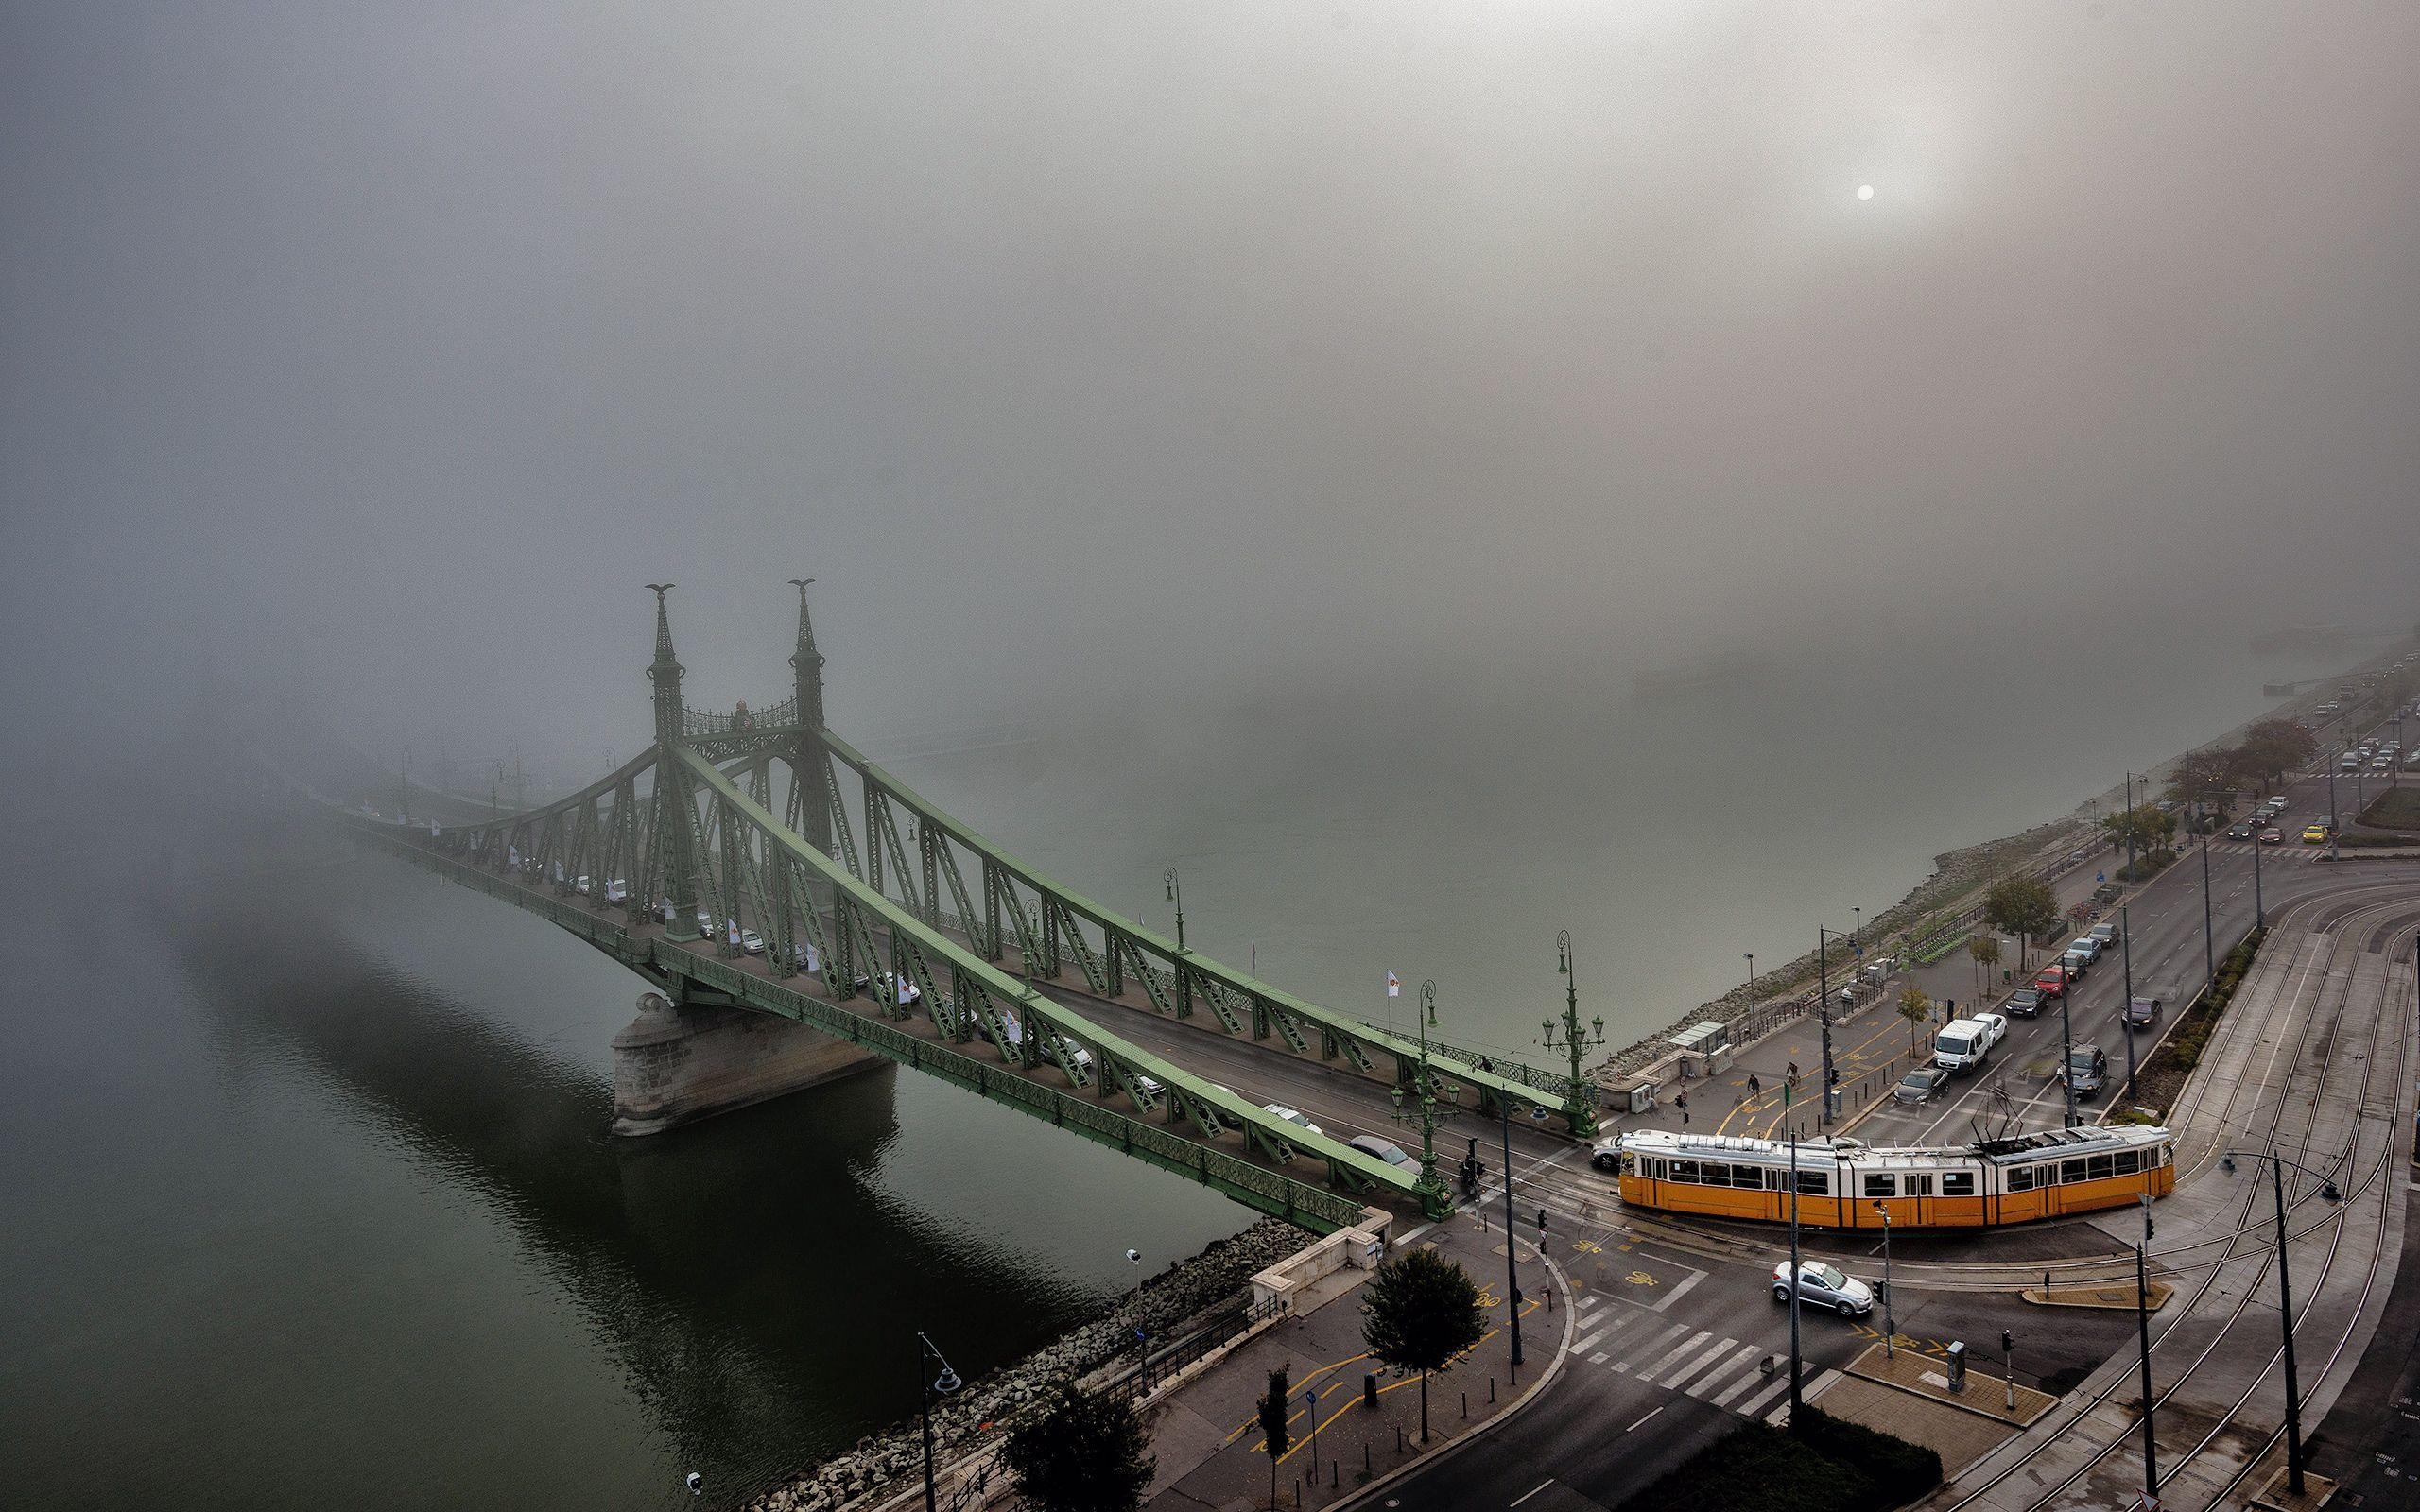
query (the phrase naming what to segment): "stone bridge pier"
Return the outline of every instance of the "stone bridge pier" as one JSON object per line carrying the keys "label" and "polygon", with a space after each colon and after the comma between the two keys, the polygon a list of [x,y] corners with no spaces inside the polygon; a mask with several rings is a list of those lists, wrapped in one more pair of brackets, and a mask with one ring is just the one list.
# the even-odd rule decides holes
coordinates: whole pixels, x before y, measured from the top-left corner
{"label": "stone bridge pier", "polygon": [[658,992],[641,995],[636,1018],[613,1040],[614,1105],[612,1131],[618,1135],[648,1135],[885,1064],[877,1054],[782,1018],[735,1006],[709,1004],[676,1004]]}

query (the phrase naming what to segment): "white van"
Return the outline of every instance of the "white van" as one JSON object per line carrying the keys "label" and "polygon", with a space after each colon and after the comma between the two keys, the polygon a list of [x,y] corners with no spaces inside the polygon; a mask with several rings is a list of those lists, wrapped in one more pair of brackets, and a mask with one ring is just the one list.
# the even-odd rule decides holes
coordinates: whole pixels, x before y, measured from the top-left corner
{"label": "white van", "polygon": [[1994,1038],[1991,1027],[1974,1019],[1960,1019],[1946,1025],[1937,1034],[1934,1046],[1936,1066],[1955,1075],[1979,1070],[1985,1062]]}

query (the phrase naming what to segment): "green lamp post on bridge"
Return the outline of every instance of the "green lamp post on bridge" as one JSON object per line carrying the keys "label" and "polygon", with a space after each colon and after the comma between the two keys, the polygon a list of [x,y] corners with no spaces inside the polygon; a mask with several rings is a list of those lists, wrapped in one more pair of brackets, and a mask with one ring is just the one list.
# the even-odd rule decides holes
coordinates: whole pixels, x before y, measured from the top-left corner
{"label": "green lamp post on bridge", "polygon": [[1420,1160],[1422,1174],[1418,1183],[1425,1214],[1433,1219],[1443,1217],[1448,1210],[1446,1190],[1438,1176],[1434,1136],[1438,1125],[1436,1080],[1428,1057],[1426,1028],[1435,1024],[1435,988],[1433,979],[1423,983],[1420,997],[1421,1007],[1418,1014],[1419,1054],[1412,1078],[1414,1094],[1411,1108],[1407,1108],[1404,1089],[1400,1080],[1389,1090],[1397,1123],[1418,1122],[1422,1135]]}
{"label": "green lamp post on bridge", "polygon": [[1592,1140],[1599,1131],[1592,1104],[1581,1073],[1583,1053],[1605,1046],[1602,1017],[1591,1020],[1591,1030],[1583,1030],[1578,1014],[1576,989],[1576,955],[1568,930],[1559,932],[1559,973],[1566,978],[1566,1006],[1560,1024],[1562,1039],[1557,1039],[1558,1024],[1550,1022],[1544,1024],[1544,1043],[1548,1050],[1564,1049],[1569,1063],[1567,1094],[1564,1111],[1573,1137]]}
{"label": "green lamp post on bridge", "polygon": [[1166,901],[1175,905],[1175,924],[1177,946],[1181,952],[1185,949],[1184,936],[1184,920],[1182,907],[1181,882],[1177,868],[1171,865],[1166,871]]}

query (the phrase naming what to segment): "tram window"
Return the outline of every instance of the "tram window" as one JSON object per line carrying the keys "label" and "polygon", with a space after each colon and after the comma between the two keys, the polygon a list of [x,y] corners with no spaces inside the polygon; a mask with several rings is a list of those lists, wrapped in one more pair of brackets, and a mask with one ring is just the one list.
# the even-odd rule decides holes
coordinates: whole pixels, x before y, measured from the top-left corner
{"label": "tram window", "polygon": [[1699,1179],[1698,1162],[1694,1160],[1674,1160],[1669,1164],[1670,1175],[1669,1178],[1675,1181],[1696,1183]]}
{"label": "tram window", "polygon": [[2101,1179],[2109,1177],[2115,1174],[2114,1157],[2109,1155],[2100,1155],[2089,1158],[2088,1164],[2088,1177],[2092,1179]]}
{"label": "tram window", "polygon": [[1747,1165],[1734,1165],[1732,1169],[1732,1183],[1735,1188],[1746,1190],[1760,1190],[1766,1186],[1766,1174],[1761,1167]]}
{"label": "tram window", "polygon": [[1829,1173],[1823,1171],[1802,1171],[1796,1173],[1797,1192],[1802,1194],[1825,1195],[1829,1194]]}
{"label": "tram window", "polygon": [[2118,1152],[2114,1158],[2116,1174],[2123,1175],[2135,1174],[2139,1168],[2139,1158],[2137,1152],[2130,1150]]}
{"label": "tram window", "polygon": [[1971,1172],[1944,1172],[1941,1177],[1941,1192],[1944,1196],[1972,1196],[1976,1194],[1976,1175]]}
{"label": "tram window", "polygon": [[1769,1169],[1764,1172],[1764,1184],[1767,1190],[1777,1192],[1783,1190],[1785,1173],[1778,1169]]}
{"label": "tram window", "polygon": [[1896,1177],[1891,1172],[1869,1172],[1863,1176],[1863,1194],[1868,1197],[1892,1197],[1896,1195]]}
{"label": "tram window", "polygon": [[1910,1196],[1927,1196],[1933,1194],[1933,1175],[1910,1173],[1902,1177],[1903,1194]]}
{"label": "tram window", "polygon": [[2079,1159],[2061,1162],[2059,1178],[2062,1183],[2078,1183],[2087,1178],[2088,1160]]}
{"label": "tram window", "polygon": [[2037,1185],[2037,1175],[2044,1167],[2012,1167],[2006,1171],[2006,1190],[2011,1194],[2033,1190]]}

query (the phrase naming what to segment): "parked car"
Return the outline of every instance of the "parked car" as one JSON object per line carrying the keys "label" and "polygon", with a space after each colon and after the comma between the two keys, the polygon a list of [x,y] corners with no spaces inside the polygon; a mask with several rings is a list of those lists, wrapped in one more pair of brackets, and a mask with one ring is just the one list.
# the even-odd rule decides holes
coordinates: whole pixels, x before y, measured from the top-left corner
{"label": "parked car", "polygon": [[2093,957],[2089,953],[2071,947],[2062,954],[2060,964],[2066,970],[2070,980],[2079,980],[2088,973]]}
{"label": "parked car", "polygon": [[2081,954],[2087,965],[2096,962],[2102,947],[2100,940],[2088,933],[2074,940],[2068,948],[2068,954]]}
{"label": "parked car", "polygon": [[2045,999],[2055,999],[2066,995],[2069,983],[2069,973],[2064,966],[2052,965],[2042,970],[2035,978],[2034,987]]}
{"label": "parked car", "polygon": [[1988,1033],[1990,1044],[1995,1047],[2006,1038],[2010,1027],[2008,1020],[2002,1015],[1993,1012],[1979,1012],[1973,1015],[1974,1021],[1983,1026]]}
{"label": "parked car", "polygon": [[1323,1135],[1323,1129],[1312,1123],[1301,1112],[1282,1104],[1273,1103],[1262,1106],[1262,1110],[1299,1126],[1313,1135]]}
{"label": "parked car", "polygon": [[1920,1105],[1936,1100],[1947,1091],[1950,1078],[1949,1072],[1937,1066],[1916,1068],[1906,1074],[1893,1091],[1894,1101],[1904,1104]]}
{"label": "parked car", "polygon": [[2124,1022],[2135,1027],[2148,1027],[2156,1022],[2161,1006],[2161,1000],[2155,997],[2135,997],[2130,999],[2122,1014]]}
{"label": "parked car", "polygon": [[[1810,1305],[1830,1308],[1848,1319],[1871,1314],[1875,1304],[1874,1293],[1868,1285],[1824,1262],[1808,1260],[1800,1263],[1794,1288],[1802,1307]],[[1789,1302],[1793,1289],[1789,1261],[1784,1261],[1773,1269],[1772,1285],[1776,1303]]]}
{"label": "parked car", "polygon": [[2035,988],[2024,988],[2016,990],[2002,1005],[2009,1014],[2031,1018],[2036,1016],[2042,1011],[2047,1001],[2046,993]]}
{"label": "parked car", "polygon": [[2119,927],[2114,920],[2094,925],[2087,933],[2088,937],[2095,939],[2103,950],[2111,949],[2120,942]]}
{"label": "parked car", "polygon": [[1396,1167],[1416,1166],[1417,1160],[1398,1145],[1374,1136],[1363,1135],[1354,1137],[1347,1142],[1349,1147]]}
{"label": "parked car", "polygon": [[2087,1098],[2099,1092],[2105,1084],[2108,1064],[2106,1055],[2097,1044],[2087,1042],[2071,1045],[2062,1072],[2063,1079],[2079,1098]]}

